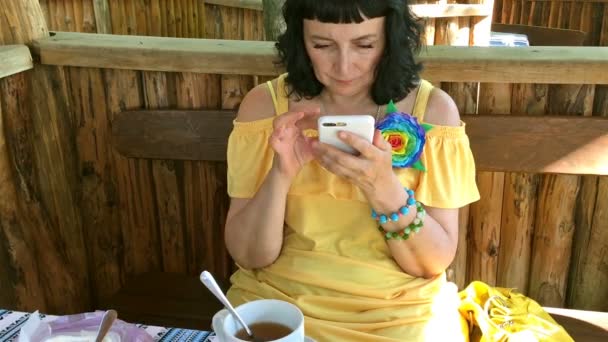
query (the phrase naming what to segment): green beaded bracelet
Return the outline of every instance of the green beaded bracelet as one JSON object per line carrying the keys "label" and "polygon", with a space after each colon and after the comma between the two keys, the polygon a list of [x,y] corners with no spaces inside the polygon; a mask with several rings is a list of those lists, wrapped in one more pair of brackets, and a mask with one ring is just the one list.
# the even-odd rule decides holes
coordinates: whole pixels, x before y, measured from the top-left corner
{"label": "green beaded bracelet", "polygon": [[415,217],[412,223],[411,223],[405,228],[401,231],[389,232],[385,231],[382,226],[378,226],[379,230],[383,233],[386,240],[408,240],[411,235],[415,233],[418,233],[423,226],[423,220],[426,214],[425,210],[420,202],[415,202],[417,212]]}

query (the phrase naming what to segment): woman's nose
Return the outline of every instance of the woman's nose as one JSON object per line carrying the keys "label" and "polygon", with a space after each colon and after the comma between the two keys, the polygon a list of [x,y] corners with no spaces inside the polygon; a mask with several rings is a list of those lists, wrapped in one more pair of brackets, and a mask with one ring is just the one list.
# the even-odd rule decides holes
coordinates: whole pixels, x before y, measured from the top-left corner
{"label": "woman's nose", "polygon": [[340,51],[337,56],[337,60],[335,63],[335,67],[338,74],[342,76],[347,76],[351,73],[352,65],[351,66],[352,61],[350,56],[348,52],[346,51]]}

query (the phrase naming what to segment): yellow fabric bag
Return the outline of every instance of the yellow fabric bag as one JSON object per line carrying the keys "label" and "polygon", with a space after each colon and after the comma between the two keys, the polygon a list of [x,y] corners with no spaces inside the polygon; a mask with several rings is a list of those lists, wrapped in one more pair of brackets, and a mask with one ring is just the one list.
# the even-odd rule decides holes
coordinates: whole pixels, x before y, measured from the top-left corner
{"label": "yellow fabric bag", "polygon": [[574,341],[560,324],[555,322],[551,316],[534,300],[507,288],[492,287],[482,282],[474,281],[460,293],[461,303],[459,309],[461,314],[468,321],[471,334],[471,341],[489,342],[500,341],[518,342],[523,341]]}

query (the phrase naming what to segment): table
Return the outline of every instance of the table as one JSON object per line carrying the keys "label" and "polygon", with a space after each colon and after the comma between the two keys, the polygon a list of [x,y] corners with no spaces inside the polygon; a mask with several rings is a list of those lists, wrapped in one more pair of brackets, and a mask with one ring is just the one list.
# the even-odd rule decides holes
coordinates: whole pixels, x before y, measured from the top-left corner
{"label": "table", "polygon": [[[215,341],[215,336],[212,332],[154,326],[141,325],[139,323],[137,326],[143,329],[158,342],[175,342],[179,341],[200,342],[211,342]],[[0,309],[0,342],[8,342],[17,341],[21,326],[26,322],[31,313],[20,312]],[[55,316],[50,316],[40,315],[44,319],[51,319]]]}

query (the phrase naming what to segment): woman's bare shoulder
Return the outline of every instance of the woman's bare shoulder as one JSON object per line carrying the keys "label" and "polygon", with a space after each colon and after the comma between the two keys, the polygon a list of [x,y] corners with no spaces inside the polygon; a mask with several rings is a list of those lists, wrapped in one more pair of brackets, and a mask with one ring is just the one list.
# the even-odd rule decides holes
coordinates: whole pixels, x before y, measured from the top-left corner
{"label": "woman's bare shoulder", "polygon": [[[237,116],[237,121],[242,122],[247,122],[260,120],[275,116],[275,109],[271,94],[266,83],[262,83],[250,90],[243,99],[240,105]],[[276,89],[276,80],[274,80],[273,85]]]}
{"label": "woman's bare shoulder", "polygon": [[460,126],[461,122],[458,109],[453,99],[446,92],[439,88],[435,87],[431,93],[427,105],[424,121],[430,124],[445,126]]}

